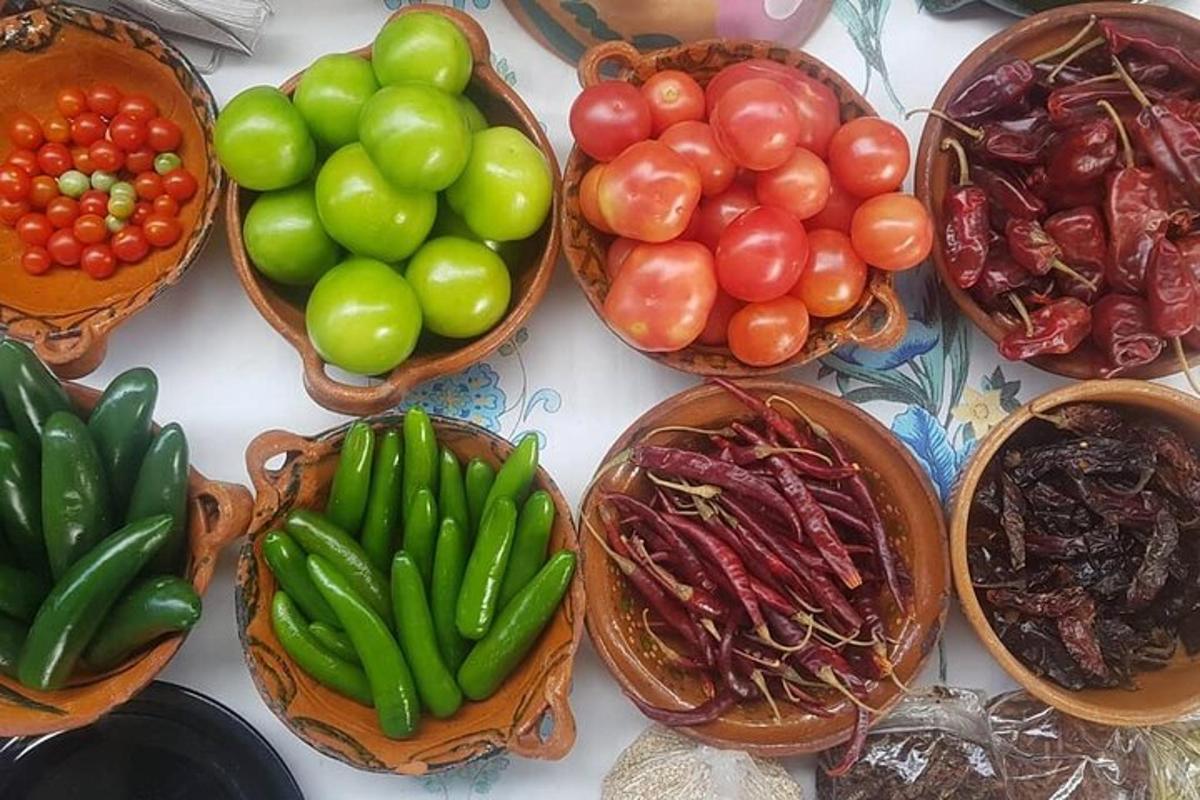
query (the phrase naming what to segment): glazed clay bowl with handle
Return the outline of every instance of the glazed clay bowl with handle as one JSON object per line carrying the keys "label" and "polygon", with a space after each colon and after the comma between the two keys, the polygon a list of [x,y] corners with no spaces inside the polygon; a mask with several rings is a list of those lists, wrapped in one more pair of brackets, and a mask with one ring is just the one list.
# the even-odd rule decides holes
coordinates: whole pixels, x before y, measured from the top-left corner
{"label": "glazed clay bowl with handle", "polygon": [[[383,735],[375,712],[323,686],[298,667],[284,651],[271,625],[271,605],[277,584],[261,550],[265,533],[282,528],[287,515],[296,508],[324,509],[348,424],[316,436],[306,437],[283,431],[269,431],[256,438],[247,449],[247,465],[256,493],[254,518],[238,562],[236,596],[238,628],[244,655],[258,693],[274,714],[298,737],[319,752],[365,771],[418,775],[450,769],[473,760],[505,752],[527,758],[555,760],[565,757],[575,743],[576,725],[569,701],[575,654],[582,637],[585,599],[581,564],[560,607],[532,649],[494,695],[482,702],[467,701],[452,717],[440,721],[425,713],[414,736],[400,741]],[[509,442],[475,424],[431,415],[438,442],[453,451],[463,464],[478,456],[498,469],[514,448]],[[533,487],[550,493],[557,510],[548,551],[580,549],[568,503],[544,469],[539,468]],[[376,432],[401,426],[403,417],[390,415],[368,418]]]}
{"label": "glazed clay bowl with handle", "polygon": [[[1090,17],[1153,22],[1168,30],[1182,31],[1200,50],[1200,21],[1193,16],[1161,6],[1135,3],[1100,2],[1065,6],[1030,16],[990,38],[973,51],[950,76],[932,104],[934,108],[942,109],[980,74],[992,67],[1016,57],[1034,57],[1066,43],[1086,25]],[[955,154],[940,151],[940,143],[948,136],[963,137],[945,122],[931,115],[927,120],[917,151],[915,173],[915,193],[932,212],[935,231],[943,231],[946,221],[943,204],[946,192],[958,179]],[[940,234],[935,239],[932,257],[942,283],[964,315],[997,344],[1007,332],[969,292],[960,288],[950,276]],[[1085,379],[1101,377],[1106,364],[1089,337],[1072,353],[1035,357],[1028,361],[1040,369],[1070,378]],[[1158,359],[1148,364],[1122,371],[1122,377],[1145,379],[1159,378],[1178,372],[1181,366],[1171,347],[1166,347]],[[1200,351],[1187,346],[1188,362],[1200,364]]]}
{"label": "glazed clay bowl with handle", "polygon": [[[12,678],[0,674],[0,737],[31,736],[79,728],[92,723],[142,690],[163,670],[184,643],[185,634],[178,634],[160,640],[148,649],[140,650],[121,665],[101,675],[75,677],[64,689],[53,691],[36,691],[23,686]],[[188,560],[183,575],[202,597],[211,584],[220,551],[247,532],[253,510],[253,497],[244,486],[209,480],[193,468],[189,472]],[[78,410],[85,415],[93,409],[102,394],[97,390],[76,384],[65,384],[69,396]]]}
{"label": "glazed clay bowl with handle", "polygon": [[[44,121],[55,114],[55,95],[62,88],[108,82],[125,92],[145,93],[157,103],[161,114],[178,124],[184,136],[178,153],[198,184],[197,194],[182,206],[179,213],[183,234],[172,247],[152,250],[140,263],[119,266],[114,276],[104,280],[93,280],[79,270],[56,267],[40,277],[27,274],[19,264],[24,248],[12,226],[0,225],[0,330],[31,343],[40,359],[63,378],[77,378],[92,372],[105,357],[108,338],[114,330],[181,279],[203,249],[215,219],[223,177],[211,146],[211,131],[217,114],[215,101],[207,85],[182,53],[149,29],[129,21],[69,5],[53,5],[0,19],[0,130],[6,130],[13,115],[23,110]],[[6,159],[11,149],[7,139],[0,146],[0,161]]]}
{"label": "glazed clay bowl with handle", "polygon": [[[601,500],[609,492],[647,494],[652,487],[644,472],[620,458],[631,446],[648,441],[660,446],[685,445],[695,439],[694,433],[659,428],[719,429],[736,420],[748,421],[752,415],[738,400],[719,386],[708,383],[686,390],[653,407],[624,431],[605,455],[580,508],[580,527],[583,543],[583,569],[588,597],[587,627],[594,647],[624,693],[644,704],[675,710],[693,709],[708,697],[694,674],[671,667],[646,635],[642,614],[645,606],[590,531],[602,531]],[[814,387],[770,379],[738,381],[739,387],[763,399],[775,395],[788,399],[840,440],[850,459],[857,462],[879,511],[894,551],[907,568],[914,594],[910,614],[903,615],[889,595],[880,609],[892,644],[891,658],[900,681],[910,686],[942,635],[949,601],[950,574],[942,507],[928,480],[905,446],[879,423],[853,405]],[[832,716],[814,717],[779,699],[780,721],[776,721],[767,702],[757,699],[743,702],[713,722],[678,730],[711,746],[742,750],[762,757],[783,757],[826,750],[849,740],[858,709],[836,694],[828,700]],[[885,714],[904,694],[894,681],[884,680],[872,687],[865,702]]]}
{"label": "glazed clay bowl with handle", "polygon": [[[876,116],[874,109],[844,78],[822,62],[802,51],[786,49],[765,41],[715,39],[643,53],[623,41],[609,42],[589,49],[578,65],[579,82],[586,88],[608,78],[613,70],[618,78],[639,85],[656,73],[667,69],[685,71],[704,86],[722,68],[747,59],[764,58],[787,64],[830,87],[839,102],[843,122],[862,116]],[[886,351],[898,344],[906,332],[907,318],[890,273],[871,267],[866,288],[856,306],[840,317],[822,320],[812,317],[809,337],[803,349],[792,358],[771,367],[751,367],[736,359],[727,347],[695,344],[674,352],[638,352],[679,371],[710,376],[753,377],[780,372],[823,357],[845,344]],[[583,177],[596,162],[577,146],[572,149],[565,169],[562,211],[563,247],[567,262],[593,310],[620,339],[602,311],[611,283],[605,267],[606,253],[614,237],[589,225],[581,210],[579,192]]]}
{"label": "glazed clay bowl with handle", "polygon": [[1116,726],[1149,726],[1177,721],[1200,710],[1200,656],[1188,657],[1181,646],[1162,670],[1138,672],[1134,677],[1136,689],[1115,688],[1072,691],[1031,671],[1002,642],[985,615],[970,573],[967,547],[972,501],[989,466],[1006,445],[1040,417],[1051,413],[1060,406],[1082,402],[1116,406],[1135,417],[1172,425],[1188,438],[1195,449],[1200,443],[1200,400],[1171,388],[1144,381],[1118,379],[1085,381],[1046,393],[1009,415],[980,442],[958,482],[950,514],[950,544],[954,583],[964,614],[988,651],[1013,679],[1041,701],[1068,714],[1102,724]]}
{"label": "glazed clay bowl with handle", "polygon": [[[304,384],[311,397],[324,408],[351,415],[375,414],[397,405],[406,393],[420,383],[462,370],[488,356],[516,334],[546,293],[559,253],[558,211],[561,195],[561,181],[557,159],[547,136],[531,110],[508,83],[492,67],[490,44],[481,26],[466,13],[438,5],[422,4],[402,8],[392,18],[409,13],[434,13],[446,17],[462,31],[471,47],[474,63],[473,74],[464,94],[478,106],[490,124],[516,127],[536,145],[546,159],[554,180],[552,207],[541,229],[519,245],[522,263],[508,265],[513,278],[512,298],[507,315],[488,333],[465,343],[423,335],[414,354],[393,370],[366,385],[353,385],[333,379],[309,338],[305,323],[305,295],[270,281],[255,268],[246,249],[242,231],[245,217],[256,194],[230,181],[227,194],[226,217],[228,236],[236,272],[257,311],[300,353]],[[300,72],[280,87],[290,96],[302,76]],[[370,46],[354,51],[355,55],[370,58]]]}

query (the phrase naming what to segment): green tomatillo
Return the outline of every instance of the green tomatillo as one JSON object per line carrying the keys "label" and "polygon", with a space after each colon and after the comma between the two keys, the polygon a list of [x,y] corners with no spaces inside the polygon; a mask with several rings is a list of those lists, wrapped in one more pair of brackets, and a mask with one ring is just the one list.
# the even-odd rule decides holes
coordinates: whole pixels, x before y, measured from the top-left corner
{"label": "green tomatillo", "polygon": [[553,176],[544,154],[522,133],[513,127],[491,127],[473,135],[470,156],[461,175],[446,191],[447,200],[480,238],[498,241],[512,241],[527,238],[540,228],[549,212],[553,195]]}
{"label": "green tomatillo", "polygon": [[358,140],[358,117],[363,106],[379,88],[370,61],[352,54],[336,53],[320,57],[305,71],[298,84],[292,101],[304,119],[313,136],[326,153]]}
{"label": "green tomatillo", "polygon": [[426,327],[433,333],[450,338],[469,338],[481,335],[495,326],[506,314],[511,296],[511,280],[507,267],[497,254],[481,243],[463,238],[448,236],[427,241],[411,258],[405,274],[420,303]]}
{"label": "green tomatillo", "polygon": [[303,118],[287,97],[275,87],[259,86],[245,90],[232,99],[220,113],[214,129],[215,148],[221,164],[232,178],[243,187],[258,191],[268,191],[292,186],[310,177],[316,162],[316,146]]}
{"label": "green tomatillo", "polygon": [[457,179],[467,162],[470,151],[472,135],[461,106],[454,96],[431,86],[413,83],[386,87],[377,92],[364,106],[358,123],[359,137],[368,154],[379,169],[397,188],[437,192],[444,189]]}
{"label": "green tomatillo", "polygon": [[259,271],[269,278],[285,285],[310,286],[337,263],[341,252],[339,247],[323,228],[318,213],[313,182],[306,182],[297,186],[259,195],[248,211],[243,226],[244,240],[252,262]]}

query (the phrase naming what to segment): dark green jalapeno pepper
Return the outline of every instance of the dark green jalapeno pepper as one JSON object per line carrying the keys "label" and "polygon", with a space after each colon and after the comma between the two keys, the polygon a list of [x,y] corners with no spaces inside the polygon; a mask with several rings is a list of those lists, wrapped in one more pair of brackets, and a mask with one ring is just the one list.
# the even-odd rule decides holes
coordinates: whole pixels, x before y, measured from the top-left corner
{"label": "dark green jalapeno pepper", "polygon": [[404,445],[403,494],[403,508],[406,515],[418,490],[423,488],[432,491],[436,498],[438,482],[438,446],[434,429],[427,413],[421,407],[411,407],[405,411],[403,423]]}
{"label": "dark green jalapeno pepper", "polygon": [[8,565],[0,564],[0,613],[28,623],[33,619],[50,589],[48,582],[42,576]]}
{"label": "dark green jalapeno pepper", "polygon": [[167,542],[147,567],[147,572],[151,574],[179,573],[183,568],[187,553],[188,511],[189,448],[186,436],[181,426],[176,423],[171,423],[162,428],[155,436],[142,461],[125,516],[127,524],[156,514],[168,514],[172,520],[171,532]]}
{"label": "dark green jalapeno pepper", "polygon": [[474,458],[467,465],[464,478],[470,521],[469,526],[463,531],[467,538],[469,543],[473,543],[482,519],[485,504],[496,476],[494,468],[488,463],[478,458]]}
{"label": "dark green jalapeno pepper", "polygon": [[339,624],[336,616],[312,583],[307,570],[307,555],[302,547],[287,533],[280,531],[270,531],[264,537],[262,545],[263,555],[281,590],[285,592],[309,620],[323,622],[335,626]]}
{"label": "dark green jalapeno pepper", "polygon": [[27,635],[27,627],[16,620],[0,615],[0,674],[15,678],[17,674],[17,667],[21,651]]}
{"label": "dark green jalapeno pepper", "polygon": [[462,704],[462,694],[453,674],[442,660],[426,593],[424,580],[411,556],[402,550],[394,557],[391,576],[391,589],[399,643],[414,677],[418,693],[424,707],[439,719],[453,715]]}
{"label": "dark green jalapeno pepper", "polygon": [[41,451],[41,493],[43,533],[53,578],[60,579],[71,566],[112,531],[108,485],[98,451],[85,424],[72,412],[55,412],[44,423]]}
{"label": "dark green jalapeno pepper", "polygon": [[321,646],[308,630],[302,615],[285,592],[277,590],[272,601],[272,627],[284,650],[299,667],[319,683],[367,707],[372,707],[374,703],[366,673],[359,667],[337,657]]}
{"label": "dark green jalapeno pepper", "polygon": [[469,550],[465,533],[452,518],[447,517],[442,520],[437,539],[430,593],[430,607],[440,653],[446,666],[452,673],[456,672],[470,648],[470,643],[457,631],[456,618],[458,600],[469,554]]}
{"label": "dark green jalapeno pepper", "polygon": [[349,534],[315,512],[304,510],[292,511],[286,521],[286,530],[309,555],[319,555],[325,559],[349,581],[354,590],[366,600],[374,611],[390,624],[391,620],[391,605],[386,588],[386,577],[374,567],[361,547]]}
{"label": "dark green jalapeno pepper", "polygon": [[38,452],[12,431],[0,430],[0,517],[6,537],[25,569],[47,576],[51,573],[42,529],[41,482]]}
{"label": "dark green jalapeno pepper", "polygon": [[405,517],[404,534],[402,547],[415,561],[426,585],[430,585],[438,527],[438,509],[433,493],[427,488],[421,488],[416,493]]}
{"label": "dark green jalapeno pepper", "polygon": [[356,665],[361,665],[361,660],[350,639],[345,633],[332,625],[319,621],[315,621],[308,624],[308,630],[321,646],[337,657]]}
{"label": "dark green jalapeno pepper", "polygon": [[136,368],[123,373],[111,381],[88,418],[87,426],[103,464],[109,487],[110,505],[114,519],[123,519],[143,460],[153,438],[153,416],[158,394],[158,383],[155,374],[147,368]]}
{"label": "dark green jalapeno pepper", "polygon": [[374,433],[370,425],[364,422],[356,422],[349,427],[344,438],[325,513],[327,518],[341,529],[356,536],[361,529],[369,497],[375,440]]}
{"label": "dark green jalapeno pepper", "polygon": [[459,461],[452,451],[443,446],[440,451],[439,462],[439,483],[438,508],[442,519],[452,518],[461,530],[467,530],[470,523],[470,518],[462,471]]}
{"label": "dark green jalapeno pepper", "polygon": [[202,600],[191,583],[177,576],[159,576],[144,580],[130,589],[113,608],[85,650],[84,659],[96,671],[106,671],[119,665],[137,650],[163,636],[190,630],[201,618]]}
{"label": "dark green jalapeno pepper", "polygon": [[499,608],[503,609],[537,573],[545,563],[549,541],[555,517],[555,506],[552,498],[546,491],[540,490],[530,495],[521,510],[518,520],[511,554],[500,592]]}
{"label": "dark green jalapeno pepper", "polygon": [[515,505],[509,497],[502,497],[489,505],[482,520],[477,538],[466,567],[456,613],[456,624],[461,635],[474,641],[483,638],[490,627],[496,611],[500,588],[511,552],[517,517]]}
{"label": "dark green jalapeno pepper", "polygon": [[388,430],[378,439],[374,464],[372,470],[369,495],[361,535],[363,548],[374,565],[383,572],[389,568],[397,531],[401,518],[402,470],[402,438],[398,431]]}
{"label": "dark green jalapeno pepper", "polygon": [[27,346],[11,338],[0,342],[0,394],[15,431],[30,446],[36,449],[40,447],[42,429],[47,419],[55,412],[72,410],[72,403],[58,379],[47,369]]}

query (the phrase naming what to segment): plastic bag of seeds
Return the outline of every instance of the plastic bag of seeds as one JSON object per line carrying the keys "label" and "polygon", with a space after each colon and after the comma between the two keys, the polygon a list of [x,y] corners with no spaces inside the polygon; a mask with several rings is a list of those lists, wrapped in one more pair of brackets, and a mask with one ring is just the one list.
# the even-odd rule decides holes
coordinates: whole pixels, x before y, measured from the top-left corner
{"label": "plastic bag of seeds", "polygon": [[1145,729],[1148,742],[1152,800],[1200,800],[1200,721],[1191,721]]}
{"label": "plastic bag of seeds", "polygon": [[835,779],[828,777],[824,770],[837,762],[837,751],[825,751],[817,777],[817,800],[1005,800],[1004,781],[990,738],[982,694],[973,690],[934,687],[907,697],[870,731],[862,757],[845,775]]}

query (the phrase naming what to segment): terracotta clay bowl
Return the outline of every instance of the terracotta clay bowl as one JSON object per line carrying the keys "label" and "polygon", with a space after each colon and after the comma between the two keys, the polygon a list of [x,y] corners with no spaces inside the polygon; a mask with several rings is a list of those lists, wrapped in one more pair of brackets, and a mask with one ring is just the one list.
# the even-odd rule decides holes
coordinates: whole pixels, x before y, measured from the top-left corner
{"label": "terracotta clay bowl", "polygon": [[[1120,2],[1097,2],[1060,7],[1028,17],[990,38],[972,52],[949,77],[932,105],[941,109],[982,71],[1012,57],[1032,57],[1066,42],[1086,24],[1089,17],[1145,20],[1187,33],[1200,49],[1200,19],[1162,6]],[[955,132],[944,121],[929,116],[918,147],[915,174],[915,193],[931,211],[937,231],[944,229],[943,200],[946,190],[957,178],[957,164],[952,153],[940,151],[940,141]],[[940,236],[936,236],[932,256],[943,285],[964,315],[997,344],[1007,332],[968,292],[959,288],[948,275]],[[1028,362],[1051,373],[1078,379],[1099,378],[1105,362],[1089,338],[1072,353],[1034,358]],[[1121,372],[1124,377],[1147,379],[1162,377],[1179,371],[1180,364],[1169,346],[1157,360],[1149,364]],[[1200,363],[1200,351],[1188,347],[1188,361],[1193,364]]]}
{"label": "terracotta clay bowl", "polygon": [[[454,716],[443,721],[423,714],[417,734],[407,740],[388,739],[380,730],[375,712],[323,687],[291,661],[272,630],[270,606],[277,584],[261,552],[264,534],[282,527],[286,516],[295,508],[324,508],[348,424],[310,438],[283,431],[269,431],[256,438],[247,449],[247,465],[257,496],[250,534],[241,551],[237,572],[236,611],[243,652],[257,690],[272,712],[297,736],[319,752],[366,771],[419,775],[450,769],[481,758],[505,752],[528,758],[555,760],[563,758],[575,744],[575,722],[569,701],[575,654],[582,637],[585,596],[580,566],[557,614],[523,662],[494,696],[483,702],[466,702]],[[463,463],[478,456],[498,468],[513,450],[511,443],[475,425],[433,415],[438,441],[452,450]],[[557,511],[549,549],[580,550],[568,503],[544,469],[539,469],[534,485],[552,495]],[[385,415],[368,419],[376,430],[400,426],[403,416]]]}
{"label": "terracotta clay bowl", "polygon": [[1176,721],[1200,709],[1200,656],[1188,658],[1181,647],[1165,669],[1137,673],[1135,690],[1119,688],[1072,691],[1033,673],[1006,648],[985,616],[970,575],[967,557],[968,524],[973,497],[988,466],[1004,445],[1039,415],[1043,415],[1064,404],[1083,402],[1113,404],[1139,415],[1177,426],[1195,444],[1200,441],[1200,400],[1172,389],[1144,381],[1117,379],[1085,381],[1044,394],[1006,417],[979,444],[958,482],[950,515],[950,544],[954,583],[963,611],[987,649],[1014,680],[1043,702],[1069,714],[1098,723],[1125,726],[1146,726]]}
{"label": "terracotta clay bowl", "polygon": [[[359,416],[381,412],[393,406],[414,386],[442,375],[458,372],[491,354],[518,331],[544,296],[556,265],[559,248],[558,212],[561,195],[560,171],[554,151],[535,115],[507,82],[493,69],[489,42],[481,26],[467,14],[441,5],[423,4],[403,7],[393,17],[409,13],[435,13],[446,17],[461,29],[471,46],[475,68],[465,94],[474,101],[492,125],[508,125],[521,131],[536,144],[548,161],[554,180],[554,203],[545,223],[535,235],[521,244],[527,263],[509,266],[513,276],[512,299],[508,315],[487,334],[465,343],[423,335],[414,355],[370,386],[344,384],[327,375],[325,364],[310,341],[306,330],[304,308],[307,295],[277,284],[260,274],[251,262],[242,237],[243,220],[256,194],[229,181],[226,214],[228,235],[236,272],[258,312],[301,354],[304,384],[311,397],[326,409]],[[301,78],[300,72],[280,87],[290,96]],[[371,57],[371,46],[354,51],[358,56]]]}
{"label": "terracotta clay bowl", "polygon": [[[161,640],[150,649],[140,651],[126,663],[102,675],[76,677],[64,689],[48,692],[36,691],[23,686],[14,679],[0,675],[0,737],[30,736],[78,728],[92,723],[112,709],[134,696],[152,681],[175,655],[183,643],[185,635],[177,635]],[[253,498],[244,486],[209,480],[192,468],[189,477],[189,556],[184,576],[192,582],[199,594],[203,595],[211,582],[220,551],[247,531],[253,510]],[[66,384],[67,392],[78,409],[89,413],[100,397],[100,391],[76,384]]]}
{"label": "terracotta clay bowl", "polygon": [[[579,81],[585,88],[607,78],[607,73],[615,68],[617,77],[637,85],[661,70],[674,69],[689,73],[703,85],[726,65],[753,58],[766,58],[790,65],[828,85],[840,101],[842,120],[877,114],[864,97],[834,70],[807,53],[783,48],[769,42],[717,39],[641,53],[631,45],[616,40],[589,49],[579,64]],[[811,319],[811,333],[803,350],[789,360],[771,367],[751,367],[737,360],[727,348],[694,344],[679,351],[666,353],[638,352],[676,370],[709,376],[752,377],[780,372],[825,356],[846,343],[884,351],[896,345],[905,335],[907,320],[890,272],[871,268],[868,285],[857,305],[843,316],[826,320]],[[596,314],[608,325],[602,309],[611,283],[605,269],[606,252],[614,237],[597,230],[586,221],[580,208],[579,189],[583,177],[595,161],[575,146],[565,168],[562,219],[564,253],[576,279]]]}
{"label": "terracotta clay bowl", "polygon": [[[211,130],[217,114],[215,100],[204,81],[181,52],[150,30],[132,22],[72,6],[56,5],[0,19],[0,123],[5,131],[12,116],[22,109],[44,120],[55,114],[54,98],[59,89],[107,81],[127,92],[143,92],[158,102],[160,113],[176,122],[184,133],[179,155],[198,183],[198,192],[179,212],[184,236],[171,248],[156,249],[139,264],[121,266],[111,278],[97,282],[76,269],[55,268],[41,277],[28,275],[18,263],[24,249],[12,227],[0,225],[0,327],[13,337],[31,342],[39,357],[59,375],[70,379],[90,373],[102,362],[110,333],[179,281],[201,251],[211,231],[220,196],[222,174],[211,149]],[[11,149],[6,139],[0,157],[6,158]]]}
{"label": "terracotta clay bowl", "polygon": [[[761,397],[778,394],[796,403],[813,419],[839,437],[851,458],[860,464],[895,549],[908,568],[915,594],[912,612],[906,619],[888,597],[882,611],[889,635],[895,638],[893,657],[899,679],[909,685],[935,647],[944,627],[949,595],[949,566],[942,508],[928,480],[907,449],[878,422],[854,406],[819,389],[779,380],[760,379],[739,382],[744,389]],[[655,707],[689,709],[706,699],[704,688],[694,675],[666,665],[661,652],[646,637],[641,616],[644,605],[592,535],[583,535],[584,573],[588,596],[587,628],[597,652],[626,694]],[[745,702],[713,723],[679,730],[712,746],[743,750],[757,756],[782,757],[824,750],[849,740],[856,710],[847,700],[837,699],[828,718],[811,716],[781,702],[782,721],[777,723],[765,701]],[[664,425],[711,429],[751,416],[742,404],[716,385],[695,386],[658,404],[624,431],[600,463],[612,465],[621,453]],[[590,525],[601,532],[600,501],[608,491],[648,493],[650,485],[643,472],[625,463],[613,469],[602,465],[580,507],[580,530],[585,533]],[[882,682],[869,693],[869,705],[886,711],[902,697],[894,682]],[[695,433],[665,432],[653,436],[654,444],[685,443],[695,439]]]}

